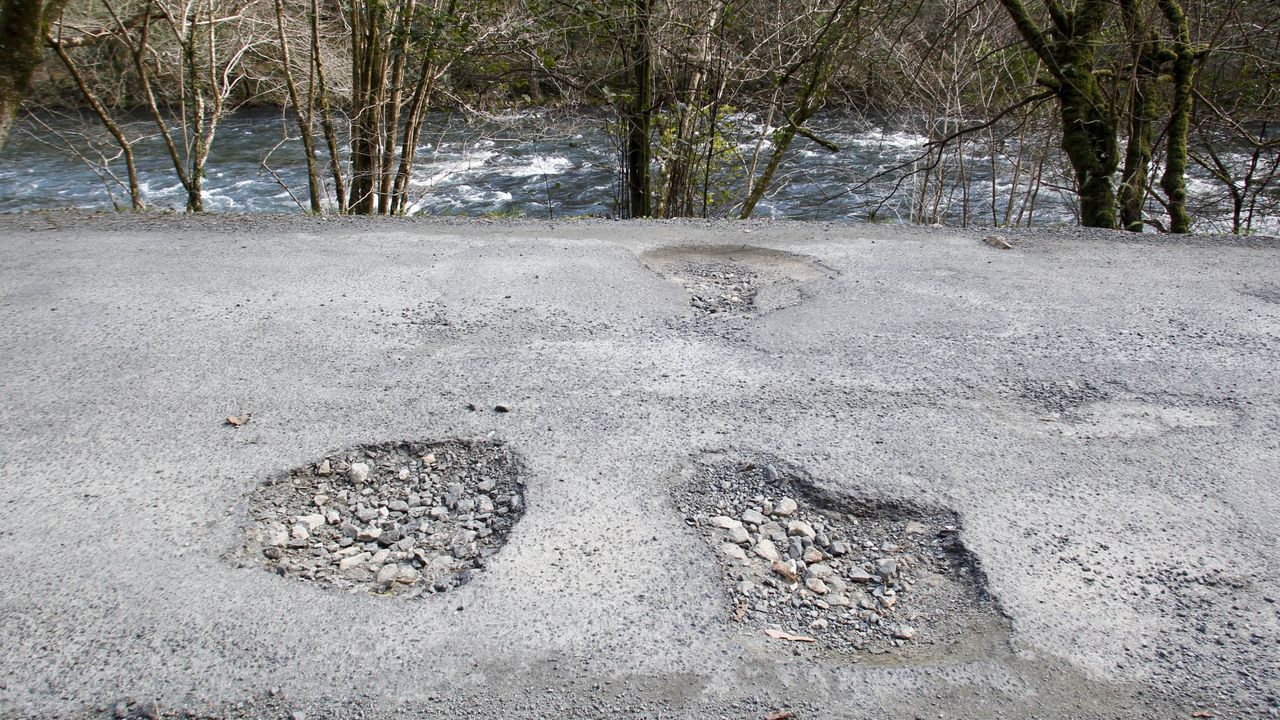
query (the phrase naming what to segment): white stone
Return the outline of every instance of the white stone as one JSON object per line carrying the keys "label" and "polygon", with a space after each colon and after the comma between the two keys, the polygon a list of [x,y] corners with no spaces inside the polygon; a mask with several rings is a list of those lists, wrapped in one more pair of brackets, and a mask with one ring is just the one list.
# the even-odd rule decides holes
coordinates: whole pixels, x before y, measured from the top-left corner
{"label": "white stone", "polygon": [[750,543],[750,535],[746,529],[740,524],[735,527],[729,529],[727,533],[730,540],[735,543],[740,545],[744,545]]}
{"label": "white stone", "polygon": [[359,485],[365,483],[368,478],[370,470],[369,466],[365,463],[352,463],[348,473],[350,479],[354,484]]}
{"label": "white stone", "polygon": [[720,546],[720,552],[728,558],[738,560],[746,560],[746,555],[744,550],[736,544],[730,543],[725,543]]}
{"label": "white stone", "polygon": [[789,516],[796,512],[798,505],[796,501],[790,498],[783,498],[773,507],[773,514],[780,516]]}
{"label": "white stone", "polygon": [[715,527],[727,530],[742,526],[741,522],[732,518],[725,516],[717,516],[710,519],[710,523]]}
{"label": "white stone", "polygon": [[766,539],[756,544],[754,548],[755,554],[764,559],[771,562],[779,561],[781,557],[775,545],[770,541]]}
{"label": "white stone", "polygon": [[370,559],[371,554],[367,552],[362,552],[357,555],[340,560],[339,565],[339,571],[345,571],[357,567],[363,564]]}
{"label": "white stone", "polygon": [[816,536],[816,532],[808,523],[798,520],[791,520],[787,526],[787,532],[789,536],[800,536],[812,539]]}

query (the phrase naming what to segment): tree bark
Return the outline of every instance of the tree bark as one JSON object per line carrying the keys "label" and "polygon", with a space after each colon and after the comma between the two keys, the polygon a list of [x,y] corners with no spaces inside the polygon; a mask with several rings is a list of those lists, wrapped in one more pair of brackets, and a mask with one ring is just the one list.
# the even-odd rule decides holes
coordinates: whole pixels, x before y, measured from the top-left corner
{"label": "tree bark", "polygon": [[1189,22],[1177,0],[1159,0],[1160,7],[1173,34],[1173,50],[1175,55],[1172,69],[1173,93],[1166,145],[1167,152],[1165,169],[1160,182],[1162,189],[1166,192],[1170,224],[1169,230],[1173,233],[1189,233],[1191,229],[1191,219],[1186,205],[1187,197],[1185,178],[1188,160],[1187,142],[1192,101],[1192,86],[1194,75],[1195,52],[1191,45]]}
{"label": "tree bark", "polygon": [[31,80],[40,63],[45,35],[51,23],[61,12],[67,0],[51,0],[47,4],[39,0],[0,0],[0,148],[4,147],[20,107],[30,89]]}
{"label": "tree bark", "polygon": [[653,85],[650,28],[653,0],[632,0],[630,63],[631,96],[624,110],[624,125],[626,132],[625,150],[628,209],[628,217],[648,217],[652,216],[650,170],[653,103]]}
{"label": "tree bark", "polygon": [[1054,26],[1052,42],[1030,17],[1021,0],[1000,0],[1027,44],[1044,63],[1051,76],[1043,82],[1058,98],[1062,130],[1062,147],[1071,165],[1077,183],[1081,209],[1081,224],[1090,227],[1114,228],[1117,222],[1116,199],[1111,177],[1119,166],[1116,117],[1094,76],[1095,50],[1107,8],[1104,0],[1080,0],[1070,12],[1052,0],[1046,3]]}
{"label": "tree bark", "polygon": [[295,116],[304,148],[308,178],[309,201],[311,213],[322,214],[324,209],[320,184],[319,172],[316,161],[314,139],[312,132],[314,107],[309,104],[304,108],[294,77],[285,25],[283,0],[274,0],[278,38],[281,51],[281,60],[283,67],[283,73],[290,101],[294,108]]}

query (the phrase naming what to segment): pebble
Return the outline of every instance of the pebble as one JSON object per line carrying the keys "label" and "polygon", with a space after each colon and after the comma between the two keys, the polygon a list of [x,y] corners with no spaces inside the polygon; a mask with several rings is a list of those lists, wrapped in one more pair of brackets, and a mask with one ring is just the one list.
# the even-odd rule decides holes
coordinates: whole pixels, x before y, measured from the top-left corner
{"label": "pebble", "polygon": [[820,595],[824,595],[828,593],[829,589],[825,583],[818,577],[810,577],[805,582],[806,588],[815,593]]}
{"label": "pebble", "polygon": [[901,624],[896,627],[893,632],[893,637],[898,639],[907,640],[912,639],[916,634],[915,628],[905,624]]}
{"label": "pebble", "polygon": [[745,545],[750,543],[751,537],[747,530],[740,524],[728,530],[728,536],[731,541],[739,545]]}
{"label": "pebble", "polygon": [[785,517],[794,514],[798,508],[798,504],[794,499],[788,498],[783,498],[773,507],[773,514]]}
{"label": "pebble", "polygon": [[764,515],[755,510],[746,510],[741,517],[743,523],[759,527],[764,525],[767,521]]}
{"label": "pebble", "polygon": [[368,465],[364,463],[352,463],[348,472],[348,476],[352,483],[358,486],[363,484],[368,480],[370,469]]}
{"label": "pebble", "polygon": [[358,531],[355,539],[361,542],[369,542],[378,540],[382,533],[382,530],[376,526],[370,526]]}
{"label": "pebble", "polygon": [[358,554],[339,561],[339,570],[344,572],[351,569],[362,565],[372,557],[371,553],[367,552],[362,552]]}
{"label": "pebble", "polygon": [[332,475],[332,468],[329,460],[325,459],[316,467],[316,475],[324,477]]}
{"label": "pebble", "polygon": [[854,567],[847,573],[847,577],[852,581],[865,583],[872,582],[875,578],[860,567]]}
{"label": "pebble", "polygon": [[797,536],[807,538],[811,540],[815,537],[816,533],[812,526],[804,521],[796,520],[791,520],[787,526],[787,533],[791,536]]}
{"label": "pebble", "polygon": [[770,541],[766,539],[761,541],[755,545],[754,550],[755,554],[764,559],[770,562],[780,561],[781,557],[775,545]]}
{"label": "pebble", "polygon": [[747,558],[745,551],[738,544],[728,543],[724,543],[719,547],[722,554],[729,558],[737,560],[746,560]]}
{"label": "pebble", "polygon": [[384,588],[389,586],[396,581],[400,573],[399,566],[392,564],[388,564],[379,569],[376,578],[377,585]]}
{"label": "pebble", "polygon": [[905,533],[909,534],[920,535],[925,534],[926,530],[925,526],[921,523],[917,521],[910,521],[906,523],[905,529]]}

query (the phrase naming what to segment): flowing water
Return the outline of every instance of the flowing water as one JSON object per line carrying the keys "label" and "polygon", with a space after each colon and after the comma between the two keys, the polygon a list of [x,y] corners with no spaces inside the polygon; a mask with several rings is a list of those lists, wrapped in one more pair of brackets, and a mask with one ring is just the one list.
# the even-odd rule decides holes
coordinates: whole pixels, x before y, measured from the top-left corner
{"label": "flowing water", "polygon": [[[1061,167],[1046,166],[1033,198],[1029,192],[1030,167],[1015,171],[1016,141],[998,147],[994,164],[988,148],[970,142],[962,169],[951,155],[946,166],[947,181],[940,195],[906,171],[922,167],[928,138],[905,123],[828,114],[816,124],[822,136],[841,147],[837,153],[798,137],[774,187],[756,209],[757,218],[909,222],[923,194],[927,221],[988,226],[1032,219],[1036,225],[1074,222],[1074,200],[1064,189],[1070,182]],[[413,176],[411,213],[543,217],[617,214],[618,141],[603,116],[532,112],[509,117],[465,120],[459,115],[436,114],[429,119]],[[128,205],[128,195],[117,180],[125,177],[123,164],[105,133],[91,118],[27,118],[0,154],[0,212],[69,207],[103,209]],[[297,134],[291,120],[276,112],[252,111],[226,118],[219,128],[207,168],[205,208],[213,212],[298,212],[305,204],[307,192],[304,152],[296,138],[283,141],[285,121],[291,137]],[[142,138],[135,151],[145,200],[152,207],[182,209],[187,198],[162,145],[144,118],[128,122],[130,135]],[[740,117],[708,190],[718,203],[707,210],[712,217],[730,214],[741,198],[759,127]],[[1231,226],[1219,201],[1225,188],[1193,174],[1189,182],[1200,231],[1229,231]],[[1274,217],[1255,223],[1255,231],[1276,232],[1280,224]],[[327,156],[320,150],[319,162],[327,169]]]}

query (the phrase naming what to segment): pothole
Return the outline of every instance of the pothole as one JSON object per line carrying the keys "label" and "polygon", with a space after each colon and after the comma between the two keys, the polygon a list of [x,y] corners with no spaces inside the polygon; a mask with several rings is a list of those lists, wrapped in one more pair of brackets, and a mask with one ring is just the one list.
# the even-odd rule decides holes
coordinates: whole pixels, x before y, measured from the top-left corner
{"label": "pothole", "polygon": [[282,576],[348,592],[373,592],[408,597],[447,591],[470,581],[502,546],[524,512],[522,466],[516,457],[498,441],[481,439],[423,443],[403,442],[361,446],[326,456],[271,481],[252,494],[244,555],[248,560]]}
{"label": "pothole", "polygon": [[963,548],[956,514],[943,510],[836,495],[818,488],[801,469],[776,460],[731,461],[720,455],[698,459],[686,471],[686,482],[676,491],[678,507],[686,522],[705,539],[719,563],[731,620],[764,638],[797,646],[810,645],[857,658],[870,655],[918,656],[945,653],[948,658],[980,657],[1007,642],[1007,628],[994,600],[985,592],[985,580],[976,559]]}
{"label": "pothole", "polygon": [[641,256],[646,265],[665,278],[684,287],[690,297],[690,306],[702,316],[734,317],[766,312],[793,304],[802,299],[799,284],[833,276],[835,272],[808,256],[760,247],[746,246],[697,245],[693,246],[667,246],[645,252]]}

